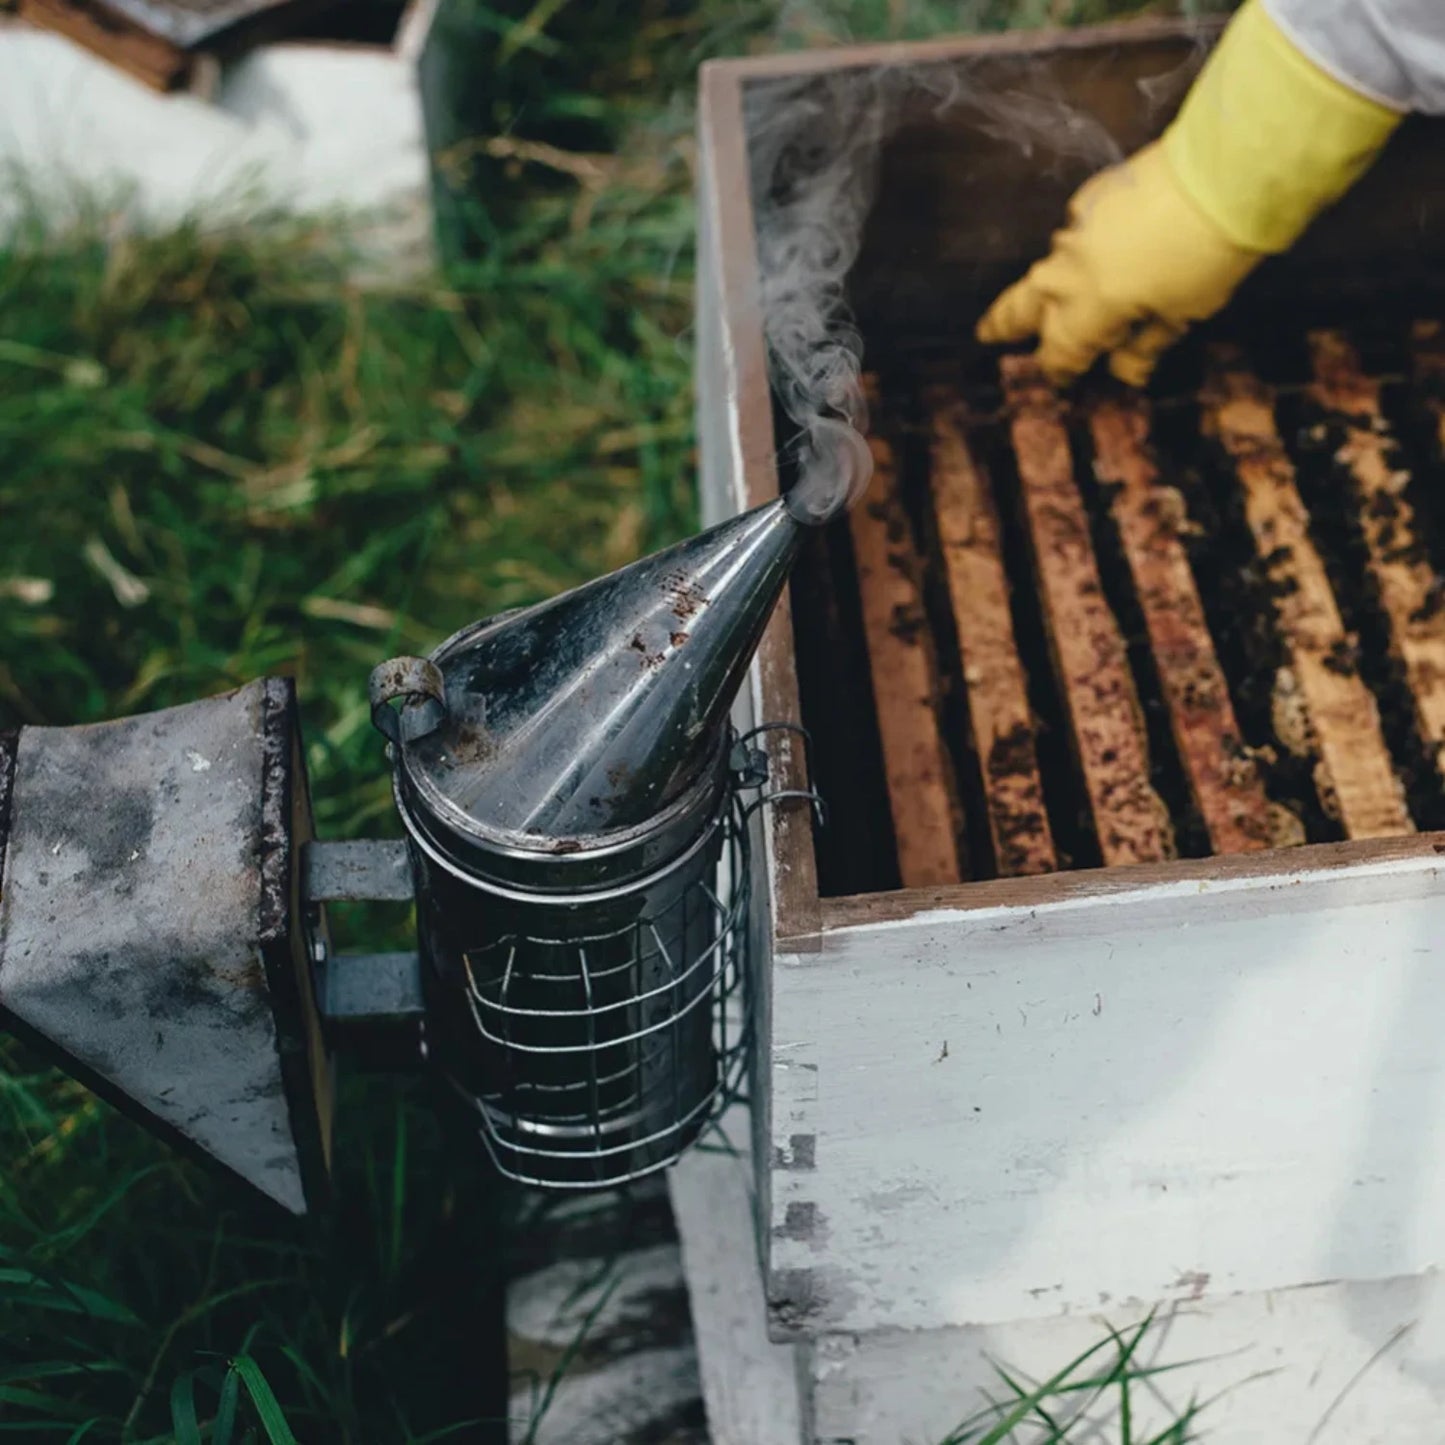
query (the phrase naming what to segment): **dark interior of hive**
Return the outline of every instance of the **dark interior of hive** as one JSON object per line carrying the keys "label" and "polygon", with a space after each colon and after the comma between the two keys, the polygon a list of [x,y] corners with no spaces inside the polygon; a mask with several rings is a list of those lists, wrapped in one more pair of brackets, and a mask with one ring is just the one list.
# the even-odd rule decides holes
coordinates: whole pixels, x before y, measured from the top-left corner
{"label": "dark interior of hive", "polygon": [[[1012,127],[968,95],[1043,94],[1057,116],[1077,111],[1103,123],[1125,154],[1162,128],[1194,61],[1190,43],[1167,40],[1034,57],[972,60],[946,108],[928,100],[884,144],[873,206],[848,298],[864,340],[876,474],[864,501],[813,539],[792,583],[796,665],[813,782],[829,809],[814,837],[823,896],[1405,834],[1445,827],[1445,157],[1435,123],[1410,123],[1377,169],[1288,256],[1264,266],[1224,313],[1171,353],[1146,393],[1128,392],[1098,370],[1061,396],[1042,383],[1025,356],[982,351],[970,335],[986,302],[1043,250],[1073,188],[1094,165],[1078,146],[1050,147],[1048,126]],[[778,448],[785,457],[796,428],[777,409]]]}

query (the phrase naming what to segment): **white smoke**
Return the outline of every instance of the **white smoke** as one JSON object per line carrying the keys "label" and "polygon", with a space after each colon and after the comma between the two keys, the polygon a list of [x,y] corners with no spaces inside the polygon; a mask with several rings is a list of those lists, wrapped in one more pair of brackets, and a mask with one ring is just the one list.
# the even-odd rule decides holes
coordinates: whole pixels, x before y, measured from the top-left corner
{"label": "white smoke", "polygon": [[[847,285],[874,201],[883,148],[903,119],[930,111],[937,117],[962,106],[980,134],[1015,145],[1022,158],[1038,163],[1070,160],[1096,169],[1122,159],[1121,148],[1102,123],[1051,92],[1046,72],[1033,73],[1002,89],[994,66],[987,83],[971,78],[972,65],[935,63],[838,70],[750,87],[745,96],[764,324],[773,390],[796,430],[791,442],[799,474],[788,501],[798,519],[821,524],[859,498],[873,470],[865,434],[869,418],[862,387],[863,341],[848,307]],[[1141,83],[1141,92],[1152,107],[1176,104],[1195,65],[1191,59],[1174,71]],[[1191,8],[1198,14],[1213,2],[1203,0]]]}

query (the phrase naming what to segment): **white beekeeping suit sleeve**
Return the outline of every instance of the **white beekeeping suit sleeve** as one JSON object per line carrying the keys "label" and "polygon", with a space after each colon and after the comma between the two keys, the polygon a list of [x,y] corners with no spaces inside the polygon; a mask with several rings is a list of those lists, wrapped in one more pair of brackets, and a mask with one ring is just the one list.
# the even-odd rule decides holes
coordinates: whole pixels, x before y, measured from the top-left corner
{"label": "white beekeeping suit sleeve", "polygon": [[1329,74],[1361,94],[1395,110],[1445,114],[1445,0],[1261,0],[1266,11],[1297,49]]}

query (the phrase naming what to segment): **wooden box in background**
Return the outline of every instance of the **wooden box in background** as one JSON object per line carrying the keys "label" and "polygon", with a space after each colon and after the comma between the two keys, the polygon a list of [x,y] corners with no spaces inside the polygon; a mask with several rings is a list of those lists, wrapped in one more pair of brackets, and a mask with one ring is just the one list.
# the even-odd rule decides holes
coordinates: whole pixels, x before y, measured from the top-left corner
{"label": "wooden box in background", "polygon": [[68,36],[0,14],[0,230],[38,215],[61,227],[79,218],[162,228],[189,221],[212,227],[270,210],[305,215],[347,214],[361,257],[392,280],[427,271],[437,256],[434,153],[457,139],[455,95],[464,78],[452,74],[437,25],[447,0],[410,0],[390,26],[385,8],[330,7],[304,37],[270,38],[219,62],[209,58],[195,66],[189,88],[163,94]]}

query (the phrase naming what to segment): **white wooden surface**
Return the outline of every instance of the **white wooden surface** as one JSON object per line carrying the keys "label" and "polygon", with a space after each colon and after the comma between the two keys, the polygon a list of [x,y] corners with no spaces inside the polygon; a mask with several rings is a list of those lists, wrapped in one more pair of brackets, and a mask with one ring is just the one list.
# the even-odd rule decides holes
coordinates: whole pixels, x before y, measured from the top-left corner
{"label": "white wooden surface", "polygon": [[553,1203],[543,1217],[518,1226],[510,1246],[520,1265],[507,1290],[511,1440],[533,1445],[708,1445],[681,1259],[662,1180],[654,1177],[629,1190],[583,1195]]}
{"label": "white wooden surface", "polygon": [[642,1439],[657,1420],[665,1421],[699,1398],[696,1351],[685,1337],[638,1346],[633,1343],[656,1328],[652,1315],[658,1294],[681,1287],[681,1268],[675,1243],[623,1256],[611,1270],[596,1260],[564,1260],[513,1285],[508,1294],[508,1324],[511,1337],[564,1357],[579,1338],[607,1343],[603,1359],[584,1359],[562,1375],[543,1411],[531,1382],[515,1394],[511,1414],[516,1436],[537,1445],[617,1445],[636,1436]]}
{"label": "white wooden surface", "polygon": [[[1341,1284],[1183,1304],[1145,1335],[1137,1363],[1184,1366],[1132,1387],[1133,1440],[1151,1439],[1194,1401],[1209,1402],[1196,1420],[1196,1438],[1210,1445],[1438,1445],[1445,1436],[1445,1282],[1433,1275],[1371,1284]],[[983,1392],[1005,1399],[994,1363],[1036,1381],[1046,1379],[1106,1336],[1105,1317],[1083,1315],[996,1327],[824,1338],[816,1348],[812,1373],[818,1445],[931,1445],[986,1403]],[[1088,1407],[1071,1438],[1103,1445],[1120,1438],[1117,1394],[1107,1394]],[[1109,1311],[1106,1321],[1120,1329],[1144,1317],[1139,1308]],[[1052,1410],[1065,1418],[1085,1401],[1054,1400]],[[1105,1352],[1086,1369],[1103,1374],[1110,1363]]]}
{"label": "white wooden surface", "polygon": [[694,1149],[668,1172],[669,1189],[682,1250],[711,1445],[804,1445],[797,1346],[773,1344],[767,1336],[767,1311],[754,1221],[753,1172],[747,1144],[751,1128],[745,1107],[736,1105],[721,1121],[723,1135],[736,1146],[737,1153]]}
{"label": "white wooden surface", "polygon": [[1426,1271],[1445,1257],[1445,858],[1349,866],[1330,875],[1162,885],[1132,894],[1078,898],[1031,910],[942,911],[825,935],[819,953],[776,957],[772,983],[772,1181],[769,1292],[774,1330],[784,1335],[986,1324],[1094,1311],[1123,1302],[1196,1300],[1326,1281],[1384,1279]]}
{"label": "white wooden surface", "polygon": [[148,225],[164,225],[195,216],[212,225],[267,204],[308,213],[342,209],[371,217],[363,241],[408,270],[432,259],[430,168],[417,64],[436,4],[426,0],[392,49],[363,45],[281,44],[259,48],[224,70],[214,99],[158,94],[64,38],[12,20],[0,24],[0,229],[33,201],[60,219],[95,205]]}

